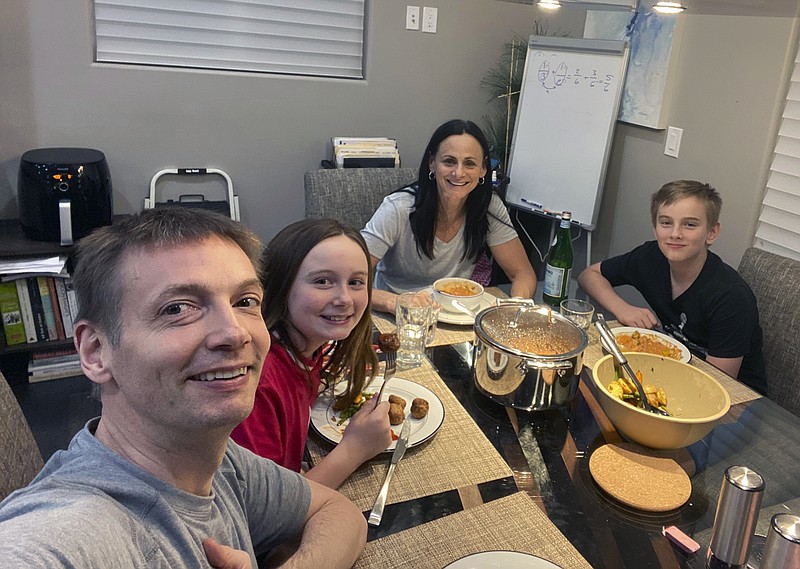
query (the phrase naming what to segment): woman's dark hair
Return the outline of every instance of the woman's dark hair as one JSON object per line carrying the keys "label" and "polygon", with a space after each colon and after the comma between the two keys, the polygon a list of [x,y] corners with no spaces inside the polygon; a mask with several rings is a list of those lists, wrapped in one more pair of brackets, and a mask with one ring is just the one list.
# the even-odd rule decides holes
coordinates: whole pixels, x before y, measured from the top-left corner
{"label": "woman's dark hair", "polygon": [[[366,243],[358,230],[332,219],[303,219],[284,228],[273,238],[264,250],[262,280],[264,291],[262,313],[267,326],[274,337],[300,361],[301,350],[292,342],[289,330],[299,333],[290,320],[288,301],[291,288],[294,283],[303,260],[314,247],[326,239],[338,236],[346,236],[356,243],[363,251],[368,269],[367,287],[369,300],[365,311],[360,320],[347,338],[334,342],[325,355],[327,362],[323,365],[321,376],[326,388],[345,376],[347,380],[347,389],[337,400],[336,408],[345,408],[362,392],[367,376],[373,377],[377,369],[378,360],[372,347],[372,335],[371,304],[374,275],[371,265],[371,259]],[[307,385],[311,388],[311,379],[309,375]]]}
{"label": "woman's dark hair", "polygon": [[483,152],[482,164],[486,167],[486,175],[482,184],[478,185],[469,195],[466,202],[466,214],[464,234],[465,240],[463,259],[471,259],[476,260],[485,249],[486,236],[489,228],[488,213],[492,195],[492,188],[490,170],[490,147],[482,130],[473,121],[454,119],[439,126],[432,135],[423,155],[415,188],[415,207],[410,215],[410,222],[417,246],[417,251],[432,259],[435,235],[435,224],[440,206],[436,181],[430,179],[430,160],[435,157],[443,140],[454,135],[469,134],[477,140]]}

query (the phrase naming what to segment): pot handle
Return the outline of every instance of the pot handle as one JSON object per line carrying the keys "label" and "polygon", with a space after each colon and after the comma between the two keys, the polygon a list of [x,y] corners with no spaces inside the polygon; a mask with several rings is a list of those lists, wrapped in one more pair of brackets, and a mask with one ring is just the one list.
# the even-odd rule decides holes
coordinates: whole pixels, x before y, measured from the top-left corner
{"label": "pot handle", "polygon": [[569,361],[549,361],[530,359],[525,359],[520,363],[527,368],[531,368],[543,370],[562,370],[571,369],[574,365]]}

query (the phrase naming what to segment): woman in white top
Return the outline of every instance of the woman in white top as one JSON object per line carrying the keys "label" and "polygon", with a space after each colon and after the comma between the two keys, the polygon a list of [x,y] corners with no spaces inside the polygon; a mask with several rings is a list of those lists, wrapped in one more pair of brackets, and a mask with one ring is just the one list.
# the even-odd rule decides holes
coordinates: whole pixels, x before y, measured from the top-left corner
{"label": "woman in white top", "polygon": [[492,190],[491,180],[487,178],[489,159],[489,146],[484,134],[477,125],[470,121],[456,119],[444,123],[432,135],[421,161],[418,180],[409,187],[400,189],[386,197],[362,232],[368,246],[376,272],[373,309],[394,313],[397,294],[430,286],[436,279],[449,276],[470,277],[482,253],[487,250],[510,279],[512,296],[531,298],[535,292],[536,276],[503,202]]}

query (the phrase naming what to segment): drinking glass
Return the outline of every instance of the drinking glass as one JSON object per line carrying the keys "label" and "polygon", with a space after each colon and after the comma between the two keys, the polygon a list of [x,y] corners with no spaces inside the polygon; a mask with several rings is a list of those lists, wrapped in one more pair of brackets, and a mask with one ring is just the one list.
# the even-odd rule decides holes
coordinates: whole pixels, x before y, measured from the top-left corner
{"label": "drinking glass", "polygon": [[584,330],[587,330],[591,324],[595,309],[593,305],[589,302],[577,299],[566,299],[560,302],[560,310],[561,314],[571,320],[575,325]]}
{"label": "drinking glass", "polygon": [[425,344],[426,346],[430,346],[433,342],[436,334],[439,315],[441,310],[441,306],[437,303],[431,300],[431,314],[427,330]]}
{"label": "drinking glass", "polygon": [[421,293],[410,292],[401,294],[397,297],[396,310],[396,317],[397,331],[400,341],[400,346],[397,356],[398,366],[407,369],[417,367],[421,364],[432,318],[432,308],[433,304],[429,296]]}

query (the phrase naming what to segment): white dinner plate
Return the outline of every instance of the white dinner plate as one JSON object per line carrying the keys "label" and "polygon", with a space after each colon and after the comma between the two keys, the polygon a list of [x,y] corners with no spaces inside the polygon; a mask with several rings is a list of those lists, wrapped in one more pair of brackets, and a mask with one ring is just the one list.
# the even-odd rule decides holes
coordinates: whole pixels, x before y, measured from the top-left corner
{"label": "white dinner plate", "polygon": [[487,551],[465,556],[444,567],[444,569],[504,569],[508,568],[521,569],[562,569],[557,565],[544,559],[526,553],[511,551]]}
{"label": "white dinner plate", "polygon": [[[439,398],[431,391],[425,387],[410,381],[395,376],[391,379],[384,392],[383,399],[387,399],[389,395],[396,395],[406,400],[406,415],[411,425],[411,432],[409,437],[408,446],[412,447],[421,444],[434,436],[441,426],[444,420],[444,408]],[[342,425],[338,425],[340,412],[332,410],[333,394],[329,390],[319,395],[311,411],[311,424],[314,430],[321,436],[332,443],[337,444],[341,441],[343,432],[349,421],[345,421]],[[418,397],[426,399],[429,404],[429,413],[421,419],[414,419],[410,414],[411,402]],[[380,388],[381,380],[377,378],[362,391],[368,393],[376,393]],[[394,450],[397,441],[393,441],[385,452]],[[342,384],[341,390],[345,389]]]}
{"label": "white dinner plate", "polygon": [[[466,313],[455,311],[451,312],[443,309],[439,312],[438,322],[442,323],[458,325],[474,325],[474,318]],[[479,306],[473,311],[477,313],[484,309],[494,305],[496,297],[488,292],[484,292],[481,298]],[[432,293],[432,288],[427,291]]]}
{"label": "white dinner plate", "polygon": [[687,347],[673,337],[657,331],[648,329],[633,327],[618,327],[610,329],[615,336],[622,334],[630,334],[637,331],[641,334],[654,336],[666,343],[673,345],[681,351],[681,356],[680,361],[687,363],[691,360],[691,353]]}

